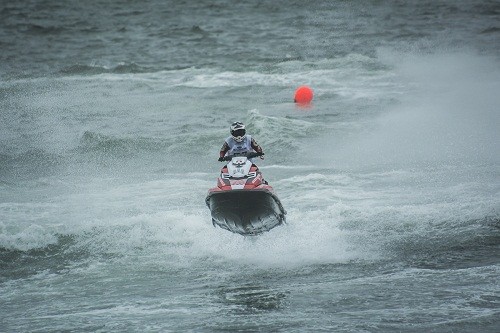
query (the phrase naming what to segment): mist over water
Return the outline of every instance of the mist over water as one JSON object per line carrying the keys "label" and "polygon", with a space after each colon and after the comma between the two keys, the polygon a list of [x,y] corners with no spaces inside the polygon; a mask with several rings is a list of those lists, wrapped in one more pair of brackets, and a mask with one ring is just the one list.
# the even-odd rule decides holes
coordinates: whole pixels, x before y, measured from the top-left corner
{"label": "mist over water", "polygon": [[388,106],[358,133],[343,138],[344,133],[330,133],[334,140],[340,140],[341,144],[333,146],[332,157],[335,163],[342,164],[352,162],[352,166],[383,165],[390,167],[411,166],[476,165],[492,164],[498,163],[499,140],[498,129],[500,118],[497,108],[500,101],[497,92],[499,81],[498,61],[494,58],[468,53],[441,53],[429,55],[393,54],[381,50],[380,55],[381,61],[395,69],[393,83],[399,95],[397,103]]}
{"label": "mist over water", "polygon": [[[499,263],[500,143],[500,60],[498,56],[498,4],[493,1],[388,2],[238,3],[201,1],[195,5],[177,2],[55,4],[51,1],[21,2],[0,6],[0,172],[0,331],[175,331],[498,332],[500,317]],[[212,226],[204,200],[208,189],[214,186],[221,164],[216,160],[231,121],[243,121],[267,154],[259,166],[288,212],[286,224],[258,237],[243,237]],[[315,89],[314,102],[306,108],[292,104],[293,90],[304,83]]]}

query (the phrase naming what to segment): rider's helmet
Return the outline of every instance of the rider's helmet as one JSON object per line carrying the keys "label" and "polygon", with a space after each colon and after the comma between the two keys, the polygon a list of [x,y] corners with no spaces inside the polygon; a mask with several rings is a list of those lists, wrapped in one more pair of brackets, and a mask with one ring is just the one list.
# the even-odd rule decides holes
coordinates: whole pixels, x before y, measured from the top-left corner
{"label": "rider's helmet", "polygon": [[230,132],[233,138],[236,142],[242,142],[245,138],[246,133],[245,126],[243,123],[239,122],[235,122],[231,124],[230,128]]}

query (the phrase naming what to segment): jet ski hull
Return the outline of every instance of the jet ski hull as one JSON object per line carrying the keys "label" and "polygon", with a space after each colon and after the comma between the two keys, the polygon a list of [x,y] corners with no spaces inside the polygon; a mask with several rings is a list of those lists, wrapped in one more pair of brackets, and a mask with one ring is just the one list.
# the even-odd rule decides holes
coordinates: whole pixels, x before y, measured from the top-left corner
{"label": "jet ski hull", "polygon": [[213,223],[226,230],[243,235],[257,235],[267,231],[285,222],[285,211],[279,200],[273,192],[268,189],[236,190],[224,191],[214,187],[208,194],[206,200],[206,205],[210,208]]}

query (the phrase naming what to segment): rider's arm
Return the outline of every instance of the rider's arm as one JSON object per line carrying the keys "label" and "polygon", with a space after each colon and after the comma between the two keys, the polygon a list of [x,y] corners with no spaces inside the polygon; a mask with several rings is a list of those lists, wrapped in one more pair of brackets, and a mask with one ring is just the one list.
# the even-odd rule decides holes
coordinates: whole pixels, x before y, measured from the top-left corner
{"label": "rider's arm", "polygon": [[227,151],[230,149],[228,144],[226,143],[228,142],[224,142],[224,143],[220,150],[220,157],[224,157]]}
{"label": "rider's arm", "polygon": [[255,151],[259,153],[263,153],[263,152],[262,148],[258,145],[256,141],[252,138],[251,141],[251,146]]}

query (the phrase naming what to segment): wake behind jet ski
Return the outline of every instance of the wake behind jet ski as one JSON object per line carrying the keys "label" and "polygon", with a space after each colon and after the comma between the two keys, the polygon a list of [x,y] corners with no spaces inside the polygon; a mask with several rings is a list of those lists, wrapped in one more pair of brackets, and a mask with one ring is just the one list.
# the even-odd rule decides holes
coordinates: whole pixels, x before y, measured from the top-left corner
{"label": "wake behind jet ski", "polygon": [[257,235],[269,230],[285,222],[285,216],[286,212],[271,186],[264,180],[262,174],[258,168],[250,159],[264,154],[260,152],[238,153],[223,157],[222,161],[230,161],[222,169],[216,187],[209,189],[205,202],[211,211],[212,221],[214,225],[238,234],[247,235]]}

